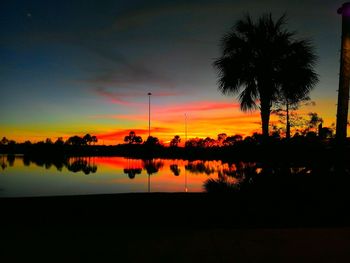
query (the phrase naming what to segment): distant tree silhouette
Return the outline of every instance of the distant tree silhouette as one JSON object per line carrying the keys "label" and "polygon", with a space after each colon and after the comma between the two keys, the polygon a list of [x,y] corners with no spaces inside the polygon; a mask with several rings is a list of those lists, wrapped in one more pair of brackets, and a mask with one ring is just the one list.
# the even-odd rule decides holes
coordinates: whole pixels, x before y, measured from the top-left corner
{"label": "distant tree silhouette", "polygon": [[6,137],[3,137],[0,142],[0,144],[5,145],[6,145],[10,142],[9,141]]}
{"label": "distant tree silhouette", "polygon": [[276,100],[285,106],[286,118],[286,137],[290,139],[290,131],[291,125],[289,115],[289,110],[295,110],[299,107],[300,103],[310,100],[309,95],[310,92],[318,81],[318,77],[313,69],[315,65],[316,59],[313,49],[309,41],[303,40],[299,40],[290,44],[289,49],[289,53],[287,54],[287,58],[282,60],[282,68],[280,76],[281,88]]}
{"label": "distant tree silhouette", "polygon": [[92,142],[92,136],[90,134],[86,134],[83,138],[84,144],[86,144],[90,145]]}
{"label": "distant tree silhouette", "polygon": [[278,101],[274,106],[274,108],[273,113],[277,115],[281,124],[285,126],[284,130],[286,135],[286,139],[291,137],[291,129],[294,128],[301,127],[305,126],[305,119],[297,112],[295,111],[297,110],[302,106],[307,106],[314,105],[315,103],[311,101],[308,100],[308,98],[304,98],[306,99],[297,103],[293,104],[290,103],[289,106],[286,106],[284,101]]}
{"label": "distant tree silhouette", "polygon": [[217,146],[217,141],[215,139],[208,137],[206,137],[203,141],[203,146],[201,147],[212,147]]}
{"label": "distant tree silhouette", "polygon": [[218,141],[214,139],[209,137],[204,138],[199,138],[195,137],[197,138],[192,138],[186,141],[185,146],[186,147],[198,148],[202,148],[213,147],[218,145]]}
{"label": "distant tree silhouette", "polygon": [[59,137],[55,142],[54,144],[57,145],[64,145],[64,142],[62,137]]}
{"label": "distant tree silhouette", "polygon": [[199,147],[204,147],[204,140],[201,138],[199,138],[195,137],[197,138],[192,138],[186,141],[185,146],[186,147],[194,148]]}
{"label": "distant tree silhouette", "polygon": [[31,141],[27,140],[24,142],[25,143],[23,144],[27,146],[32,145]]}
{"label": "distant tree silhouette", "polygon": [[218,145],[222,146],[227,137],[227,134],[225,133],[220,133],[220,135],[219,133],[217,137]]}
{"label": "distant tree silhouette", "polygon": [[323,128],[319,129],[319,137],[321,137],[321,139],[330,139],[334,137],[334,129],[333,129],[329,127],[321,127]]}
{"label": "distant tree silhouette", "polygon": [[128,135],[124,137],[124,142],[130,144],[138,144],[142,143],[142,138],[140,136],[136,136],[136,133],[134,131],[130,131]]}
{"label": "distant tree silhouette", "polygon": [[173,147],[178,147],[178,145],[181,141],[180,137],[179,135],[175,135],[174,137],[170,142],[170,146]]}
{"label": "distant tree silhouette", "polygon": [[242,141],[243,139],[244,138],[240,135],[233,135],[235,136],[230,136],[226,137],[226,138],[223,143],[223,144],[227,146],[231,146],[237,144],[237,143]]}
{"label": "distant tree silhouette", "polygon": [[306,130],[305,128],[304,133],[308,133],[312,131],[317,132],[318,132],[319,125],[323,123],[323,119],[315,112],[311,112],[309,113],[308,114],[309,118],[306,122]]}
{"label": "distant tree silhouette", "polygon": [[16,145],[16,141],[14,140],[9,140],[8,143],[9,147],[10,146]]}
{"label": "distant tree silhouette", "polygon": [[54,143],[52,142],[51,138],[47,138],[45,141],[45,145],[46,144],[50,145]]}
{"label": "distant tree silhouette", "polygon": [[72,136],[71,138],[70,136],[66,142],[67,145],[78,146],[84,145],[86,144],[83,138],[82,138],[78,136]]}
{"label": "distant tree silhouette", "polygon": [[[222,56],[214,62],[214,66],[218,69],[219,77],[219,90],[224,94],[237,94],[243,111],[250,111],[259,108],[261,113],[262,129],[264,137],[269,137],[269,124],[271,109],[272,105],[277,99],[282,87],[286,90],[303,86],[304,89],[311,88],[316,77],[312,69],[314,58],[311,47],[308,41],[302,40],[293,40],[294,33],[288,31],[284,28],[285,22],[285,16],[280,17],[276,22],[272,19],[272,14],[266,14],[261,17],[254,23],[249,15],[237,22],[229,33],[224,36],[222,40]],[[291,86],[287,85],[288,80],[300,78],[302,79],[297,81]]]}
{"label": "distant tree silhouette", "polygon": [[98,138],[96,136],[92,136],[91,139],[91,141],[94,145],[96,145],[94,144],[98,142]]}
{"label": "distant tree silhouette", "polygon": [[157,137],[149,136],[145,142],[143,143],[146,145],[152,146],[153,144],[153,146],[158,145],[160,145],[159,139]]}

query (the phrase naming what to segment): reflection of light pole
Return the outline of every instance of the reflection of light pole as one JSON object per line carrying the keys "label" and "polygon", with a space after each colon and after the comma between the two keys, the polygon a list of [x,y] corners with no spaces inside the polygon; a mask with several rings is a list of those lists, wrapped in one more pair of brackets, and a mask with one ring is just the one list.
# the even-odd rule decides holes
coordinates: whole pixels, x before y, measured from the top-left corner
{"label": "reflection of light pole", "polygon": [[187,175],[186,164],[185,167],[185,192],[187,193],[188,192],[187,181]]}
{"label": "reflection of light pole", "polygon": [[338,141],[345,141],[347,134],[347,125],[349,97],[350,71],[350,3],[344,3],[341,8],[338,9],[338,14],[342,14],[342,26],[341,49],[340,73],[339,80],[338,101],[337,110],[336,137]]}
{"label": "reflection of light pole", "polygon": [[151,95],[152,95],[149,91],[148,95],[149,97],[149,138],[150,136],[150,109]]}

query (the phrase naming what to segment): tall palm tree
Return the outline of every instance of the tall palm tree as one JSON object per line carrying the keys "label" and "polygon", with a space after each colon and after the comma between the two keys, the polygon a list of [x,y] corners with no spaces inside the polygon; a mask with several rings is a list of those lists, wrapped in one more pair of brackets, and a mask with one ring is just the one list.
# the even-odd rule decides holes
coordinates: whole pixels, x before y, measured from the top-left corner
{"label": "tall palm tree", "polygon": [[[262,131],[266,138],[269,134],[269,124],[272,105],[277,99],[283,85],[287,88],[286,82],[284,76],[288,75],[287,67],[290,73],[295,78],[300,77],[294,75],[294,72],[302,72],[304,68],[312,68],[312,64],[309,60],[303,61],[303,54],[308,51],[313,55],[310,47],[307,41],[295,41],[293,38],[295,34],[284,29],[285,21],[284,15],[275,22],[272,18],[272,14],[267,14],[260,17],[257,22],[253,22],[249,15],[238,21],[233,27],[230,32],[225,35],[222,40],[222,56],[214,62],[214,67],[218,68],[219,80],[219,90],[224,94],[238,94],[238,98],[243,111],[250,111],[259,108],[261,113]],[[297,57],[301,60],[294,64],[295,68],[286,63]],[[296,55],[290,55],[291,52]]]}

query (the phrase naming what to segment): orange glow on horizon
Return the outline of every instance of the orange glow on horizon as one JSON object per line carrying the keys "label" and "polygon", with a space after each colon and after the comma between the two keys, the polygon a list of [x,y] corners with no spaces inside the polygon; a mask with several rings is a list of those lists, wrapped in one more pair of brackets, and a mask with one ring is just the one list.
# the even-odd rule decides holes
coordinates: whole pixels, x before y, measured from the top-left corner
{"label": "orange glow on horizon", "polygon": [[[244,137],[251,135],[255,132],[261,133],[261,124],[260,113],[258,110],[251,113],[245,113],[240,111],[239,104],[233,102],[219,101],[195,101],[184,103],[172,104],[164,106],[158,105],[154,105],[151,109],[151,135],[159,138],[160,142],[167,145],[175,135],[179,135],[181,139],[180,146],[184,145],[185,139],[185,126],[187,123],[187,138],[204,138],[209,137],[216,139],[218,134],[225,133],[229,136],[240,134]],[[98,145],[114,145],[123,143],[124,138],[131,130],[136,132],[136,134],[146,140],[148,135],[148,112],[141,108],[136,113],[128,114],[104,114],[89,116],[85,116],[86,122],[82,117],[83,123],[78,128],[59,123],[52,127],[48,127],[44,125],[32,126],[14,127],[0,126],[1,131],[4,132],[0,136],[20,142],[28,140],[32,142],[45,141],[48,137],[54,142],[59,136],[65,140],[74,135],[83,136],[88,133],[97,136],[98,140]],[[305,107],[298,111],[307,119],[307,112],[317,112],[324,121],[324,126],[330,127],[335,121],[335,106],[333,101],[323,100],[314,107]],[[278,119],[275,115],[271,115],[271,124],[278,124]],[[64,127],[64,132],[58,132],[63,129],[60,127]],[[332,107],[332,111],[328,110]],[[185,113],[187,117],[185,120]]]}

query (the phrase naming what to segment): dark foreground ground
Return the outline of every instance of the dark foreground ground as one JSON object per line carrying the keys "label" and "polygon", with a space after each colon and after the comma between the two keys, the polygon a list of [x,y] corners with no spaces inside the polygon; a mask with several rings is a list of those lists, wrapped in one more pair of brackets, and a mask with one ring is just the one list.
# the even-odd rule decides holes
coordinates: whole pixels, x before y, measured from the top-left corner
{"label": "dark foreground ground", "polygon": [[298,197],[286,199],[266,195],[259,198],[240,195],[215,195],[214,194],[137,194],[34,198],[0,199],[1,215],[0,252],[0,262],[350,262],[350,217],[347,212],[349,207],[346,199],[336,201],[337,197],[312,198]]}

